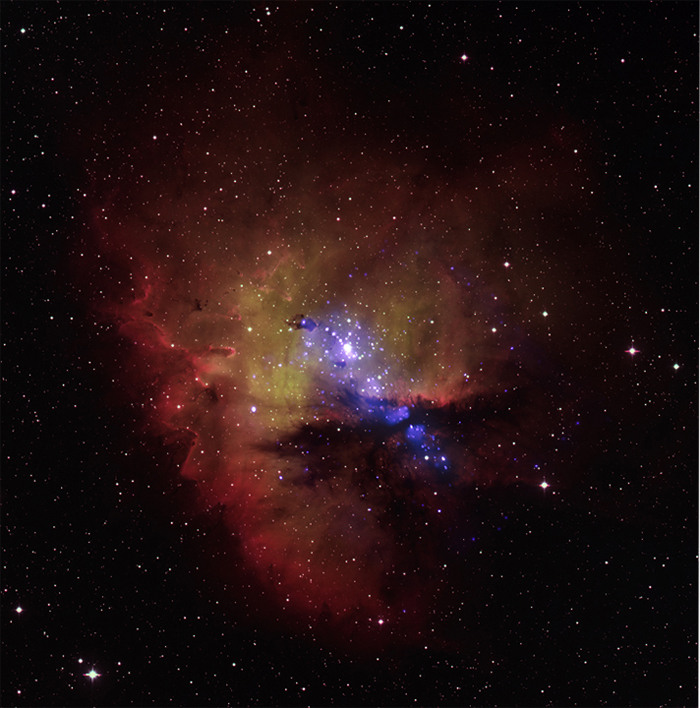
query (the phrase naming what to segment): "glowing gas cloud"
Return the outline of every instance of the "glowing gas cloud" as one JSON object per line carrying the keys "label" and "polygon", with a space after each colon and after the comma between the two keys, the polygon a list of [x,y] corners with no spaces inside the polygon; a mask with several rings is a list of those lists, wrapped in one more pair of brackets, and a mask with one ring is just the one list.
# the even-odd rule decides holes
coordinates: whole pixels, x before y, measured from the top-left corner
{"label": "glowing gas cloud", "polygon": [[[355,639],[392,628],[392,642],[426,641],[424,633],[434,603],[461,602],[477,583],[465,574],[476,533],[473,512],[482,490],[511,484],[533,489],[542,483],[542,465],[560,458],[551,433],[574,426],[576,396],[563,386],[551,345],[568,332],[561,316],[554,340],[543,309],[561,310],[581,293],[566,292],[553,307],[545,289],[553,278],[563,279],[576,260],[559,258],[556,274],[546,265],[557,249],[540,230],[586,204],[579,185],[586,180],[586,165],[567,163],[568,145],[546,119],[519,142],[496,148],[478,107],[451,104],[465,137],[453,144],[442,135],[437,117],[416,122],[403,118],[400,139],[389,136],[382,107],[368,108],[359,93],[339,91],[299,60],[283,63],[230,56],[217,65],[216,82],[202,70],[183,83],[166,76],[160,97],[136,91],[130,107],[114,107],[82,130],[92,185],[83,244],[74,254],[75,280],[99,322],[110,324],[126,347],[113,373],[119,398],[138,410],[144,425],[134,436],[163,441],[184,479],[194,480],[202,508],[222,508],[227,531],[238,540],[244,569],[265,589],[268,605],[320,632],[329,626],[336,637]],[[555,468],[546,476],[553,490],[567,472]],[[106,130],[115,120],[121,131]]]}

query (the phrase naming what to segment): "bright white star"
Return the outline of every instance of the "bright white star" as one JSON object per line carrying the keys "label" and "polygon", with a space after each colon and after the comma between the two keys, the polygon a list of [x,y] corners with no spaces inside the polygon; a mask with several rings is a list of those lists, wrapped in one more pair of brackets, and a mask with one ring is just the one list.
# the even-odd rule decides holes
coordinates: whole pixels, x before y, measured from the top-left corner
{"label": "bright white star", "polygon": [[545,481],[543,481],[539,486],[544,490],[546,490],[550,485]]}
{"label": "bright white star", "polygon": [[95,678],[102,676],[93,668],[88,672],[82,675],[85,675],[83,676],[90,678],[91,682],[95,680]]}
{"label": "bright white star", "polygon": [[630,347],[630,349],[626,350],[626,353],[628,353],[633,356],[637,353],[639,353],[639,350],[635,349],[634,347]]}

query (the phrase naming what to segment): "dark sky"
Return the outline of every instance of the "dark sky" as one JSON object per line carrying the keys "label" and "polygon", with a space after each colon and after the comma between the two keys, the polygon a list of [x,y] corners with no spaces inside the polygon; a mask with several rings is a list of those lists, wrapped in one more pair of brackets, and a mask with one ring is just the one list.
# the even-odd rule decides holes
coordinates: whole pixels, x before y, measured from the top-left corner
{"label": "dark sky", "polygon": [[3,449],[2,704],[35,706],[414,705],[691,705],[697,701],[697,475],[698,11],[695,3],[74,3],[5,3],[2,14]]}

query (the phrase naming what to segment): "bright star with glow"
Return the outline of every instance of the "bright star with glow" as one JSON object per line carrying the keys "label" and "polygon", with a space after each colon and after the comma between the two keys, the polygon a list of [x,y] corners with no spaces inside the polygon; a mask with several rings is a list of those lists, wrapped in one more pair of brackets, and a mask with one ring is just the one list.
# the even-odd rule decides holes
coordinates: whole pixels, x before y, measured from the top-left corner
{"label": "bright star with glow", "polygon": [[550,485],[545,481],[543,481],[539,486],[544,490],[546,490]]}
{"label": "bright star with glow", "polygon": [[96,678],[101,676],[101,674],[97,672],[93,667],[89,672],[83,674],[84,676],[90,678],[91,681],[94,681]]}
{"label": "bright star with glow", "polygon": [[676,363],[673,366],[674,370],[678,370],[680,367],[680,365]]}
{"label": "bright star with glow", "polygon": [[15,611],[16,611],[17,614],[21,614],[23,612],[23,608],[20,606],[18,606]]}
{"label": "bright star with glow", "polygon": [[637,353],[639,353],[639,350],[635,349],[634,347],[630,347],[630,349],[626,350],[626,353],[628,353],[633,356]]}

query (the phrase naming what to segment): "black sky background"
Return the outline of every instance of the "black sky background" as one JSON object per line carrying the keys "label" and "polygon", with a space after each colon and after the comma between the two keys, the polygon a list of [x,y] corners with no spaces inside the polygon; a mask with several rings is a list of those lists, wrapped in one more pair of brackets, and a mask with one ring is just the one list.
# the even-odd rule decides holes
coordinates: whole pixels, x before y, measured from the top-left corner
{"label": "black sky background", "polygon": [[[667,3],[362,3],[273,5],[261,3],[2,3],[2,150],[3,365],[2,370],[2,705],[693,705],[697,699],[697,105],[698,81],[697,4]],[[204,57],[223,52],[222,27],[248,42],[252,55],[274,52],[276,39],[291,27],[338,88],[367,86],[365,109],[371,113],[378,97],[402,96],[402,106],[386,116],[388,132],[416,136],[425,127],[446,174],[461,169],[450,132],[441,135],[439,111],[464,110],[463,93],[477,98],[486,119],[474,136],[473,152],[496,156],[503,145],[517,143],[530,114],[545,110],[580,126],[580,136],[595,155],[602,197],[596,215],[608,223],[613,263],[607,264],[621,284],[609,306],[619,328],[600,337],[620,354],[601,384],[595,359],[581,369],[608,398],[612,419],[600,419],[600,454],[566,505],[551,506],[540,490],[515,488],[484,493],[478,518],[494,522],[485,536],[475,623],[460,634],[461,651],[409,650],[377,656],[347,655],[322,636],[290,634],[245,606],[257,589],[241,570],[226,576],[203,550],[221,548],[236,569],[236,547],[215,514],[194,516],[194,485],[179,479],[171,450],[142,449],[133,441],[133,418],[127,409],[108,405],[113,385],[106,374],[123,356],[113,332],[95,327],[73,286],[70,265],[87,215],[80,195],[90,182],[81,164],[80,129],[94,116],[113,115],[115,127],[128,121],[130,97],[159,92],[149,77],[206,74]],[[592,331],[605,329],[606,312],[576,313]],[[648,359],[631,361],[624,351],[634,342]],[[275,8],[268,33],[257,32],[268,7]],[[596,263],[583,262],[584,278],[595,280]],[[645,463],[664,473],[639,479]],[[93,682],[82,675],[94,666],[102,675]],[[495,531],[501,509],[512,521]],[[663,404],[645,404],[650,389]],[[473,76],[464,78],[464,53]]]}

